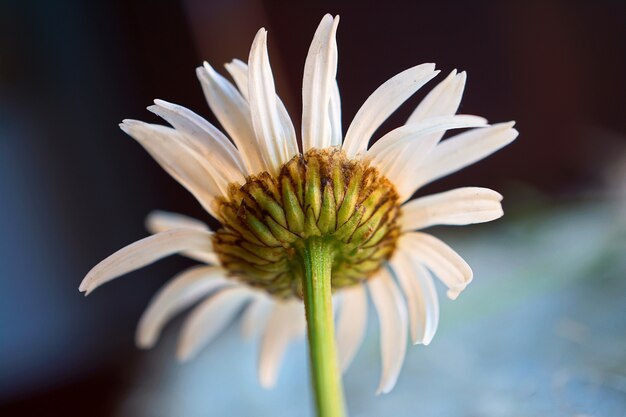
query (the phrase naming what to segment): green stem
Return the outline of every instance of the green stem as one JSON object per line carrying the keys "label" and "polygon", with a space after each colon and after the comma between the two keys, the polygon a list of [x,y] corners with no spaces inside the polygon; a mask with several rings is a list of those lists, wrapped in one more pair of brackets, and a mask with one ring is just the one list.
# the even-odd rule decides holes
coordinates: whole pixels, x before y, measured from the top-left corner
{"label": "green stem", "polygon": [[307,321],[312,380],[318,417],[341,417],[345,416],[343,393],[335,343],[331,286],[331,275],[333,255],[331,247],[320,238],[313,237],[307,240],[301,254],[304,266],[304,280],[303,284],[304,300]]}

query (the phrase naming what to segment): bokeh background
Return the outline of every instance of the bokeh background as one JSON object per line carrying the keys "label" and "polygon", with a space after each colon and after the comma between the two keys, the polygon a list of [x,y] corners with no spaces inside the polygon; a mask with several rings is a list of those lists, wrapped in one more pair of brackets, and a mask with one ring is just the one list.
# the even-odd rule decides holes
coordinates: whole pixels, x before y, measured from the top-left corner
{"label": "bokeh background", "polygon": [[[304,60],[314,31],[323,13],[340,14],[338,79],[342,94],[344,126],[376,86],[401,70],[422,62],[435,62],[444,74],[457,67],[470,75],[461,112],[482,115],[493,121],[515,120],[522,136],[512,145],[484,161],[427,187],[421,194],[467,185],[489,186],[505,194],[505,218],[491,224],[437,231],[469,261],[475,271],[475,281],[455,303],[442,298],[441,329],[430,347],[411,347],[396,389],[389,395],[374,397],[379,374],[378,327],[372,311],[367,339],[344,381],[351,416],[595,416],[626,416],[626,4],[622,1],[388,1],[288,2],[249,0],[119,1],[113,0],[0,1],[0,416],[188,416],[311,415],[305,344],[291,347],[275,390],[263,391],[255,381],[256,345],[242,342],[235,327],[218,339],[194,361],[180,366],[173,357],[180,319],[170,325],[154,351],[138,351],[132,342],[135,324],[154,291],[190,261],[173,257],[106,285],[87,299],[77,292],[78,284],[90,267],[115,250],[146,235],[142,225],[145,214],[156,208],[180,212],[208,220],[195,200],[162,171],[140,147],[116,127],[123,117],[157,121],[145,108],[156,97],[183,104],[214,122],[193,71],[205,59],[217,67],[235,57],[245,60],[256,29],[264,25],[269,31],[270,53],[278,89],[296,121],[300,110],[299,93]],[[423,89],[383,126],[388,129],[401,124],[428,88]]]}

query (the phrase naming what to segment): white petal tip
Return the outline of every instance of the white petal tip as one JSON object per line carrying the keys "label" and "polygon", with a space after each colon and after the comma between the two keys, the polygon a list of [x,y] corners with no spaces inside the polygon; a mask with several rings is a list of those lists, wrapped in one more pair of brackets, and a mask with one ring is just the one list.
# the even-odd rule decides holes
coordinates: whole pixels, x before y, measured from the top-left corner
{"label": "white petal tip", "polygon": [[124,119],[119,125],[120,129],[126,133],[132,136],[131,132],[133,128],[139,126],[144,123],[142,122],[137,120],[131,119]]}
{"label": "white petal tip", "polygon": [[388,377],[385,381],[381,381],[379,387],[377,388],[376,395],[387,394],[392,391],[395,386],[397,381],[398,375],[395,375],[395,377]]}
{"label": "white petal tip", "polygon": [[254,43],[258,41],[265,40],[265,39],[267,36],[267,30],[263,27],[256,32],[255,38],[253,42]]}
{"label": "white petal tip", "polygon": [[203,82],[211,84],[215,82],[216,72],[213,68],[208,62],[204,61],[202,66],[196,68],[196,74],[199,80]]}
{"label": "white petal tip", "polygon": [[95,288],[96,287],[92,287],[91,282],[91,277],[87,276],[83,280],[79,286],[79,291],[84,293],[85,296],[89,295]]}
{"label": "white petal tip", "polygon": [[503,195],[498,192],[494,190],[489,190],[498,202],[501,202],[503,199]]}
{"label": "white petal tip", "polygon": [[179,347],[176,353],[176,358],[179,362],[184,363],[190,360],[192,356],[191,352],[185,347],[180,346],[182,347]]}
{"label": "white petal tip", "polygon": [[261,382],[260,384],[263,389],[268,390],[272,390],[275,386],[275,384],[273,382],[272,384],[266,383]]}
{"label": "white petal tip", "polygon": [[421,345],[428,346],[431,342],[433,338],[434,334],[430,335],[425,335],[420,338],[414,339],[413,338],[412,343],[415,347],[415,345]]}
{"label": "white petal tip", "polygon": [[516,123],[516,121],[510,121],[506,122],[498,123],[499,124],[496,124],[504,129],[511,129],[511,130],[517,132],[515,133],[519,133],[516,129],[512,129],[514,127]]}
{"label": "white petal tip", "polygon": [[455,290],[454,290],[450,289],[452,290],[448,290],[446,294],[450,300],[456,300],[460,294],[462,290],[463,289]]}
{"label": "white petal tip", "polygon": [[143,326],[143,321],[142,323],[141,319],[135,334],[135,345],[140,349],[148,349],[153,348],[156,343],[157,338],[154,334],[150,333],[148,329]]}
{"label": "white petal tip", "polygon": [[146,338],[142,339],[143,338],[138,338],[135,342],[137,348],[146,350],[149,349],[153,348],[155,344],[155,341]]}
{"label": "white petal tip", "polygon": [[272,379],[263,376],[259,376],[259,383],[263,389],[269,390],[274,388],[276,383],[276,381]]}

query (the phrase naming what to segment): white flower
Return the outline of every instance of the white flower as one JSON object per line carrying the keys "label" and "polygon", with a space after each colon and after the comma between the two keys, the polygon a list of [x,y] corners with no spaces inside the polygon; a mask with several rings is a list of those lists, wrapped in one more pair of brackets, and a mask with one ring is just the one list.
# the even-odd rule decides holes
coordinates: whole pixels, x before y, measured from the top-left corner
{"label": "white flower", "polygon": [[[221,220],[220,203],[232,197],[232,185],[237,188],[262,172],[277,179],[285,163],[310,151],[340,147],[348,159],[373,168],[394,186],[398,201],[397,217],[388,220],[400,232],[391,241],[393,251],[364,285],[338,285],[334,299],[339,303],[336,336],[342,370],[346,370],[363,340],[367,319],[367,295],[368,291],[379,316],[381,332],[382,375],[377,392],[388,392],[393,388],[403,363],[408,335],[414,344],[429,344],[437,329],[440,308],[431,272],[448,287],[448,296],[454,300],[472,279],[472,270],[458,254],[439,239],[418,230],[434,225],[463,225],[490,221],[502,216],[501,195],[486,188],[465,187],[408,201],[421,186],[472,164],[513,141],[517,135],[513,122],[489,125],[484,118],[457,114],[467,74],[454,71],[434,88],[418,106],[405,124],[380,137],[369,149],[368,144],[377,128],[407,99],[438,74],[433,64],[422,64],[406,70],[388,80],[369,96],[342,137],[340,99],[336,81],[337,53],[335,35],[339,19],[326,14],[317,29],[306,60],[303,80],[302,149],[298,148],[295,130],[285,107],[276,94],[266,46],[266,31],[262,28],[255,37],[247,65],[237,59],[226,65],[236,87],[206,63],[196,71],[209,105],[229,137],[201,117],[186,108],[160,100],[147,109],[168,121],[172,128],[126,119],[120,127],[140,143],[172,177],[188,189],[211,215]],[[183,326],[178,352],[179,359],[189,359],[223,330],[243,307],[241,327],[245,337],[261,336],[259,377],[263,387],[275,384],[282,356],[291,341],[306,334],[303,304],[297,296],[276,297],[246,282],[247,277],[239,275],[222,262],[227,258],[213,247],[215,234],[203,223],[177,214],[154,212],[147,218],[147,227],[153,235],[125,247],[94,267],[79,286],[86,294],[110,280],[177,252],[204,263],[176,275],[153,299],[139,322],[136,340],[140,348],[152,347],[169,318],[198,302]],[[466,132],[440,141],[447,130],[469,128]]]}

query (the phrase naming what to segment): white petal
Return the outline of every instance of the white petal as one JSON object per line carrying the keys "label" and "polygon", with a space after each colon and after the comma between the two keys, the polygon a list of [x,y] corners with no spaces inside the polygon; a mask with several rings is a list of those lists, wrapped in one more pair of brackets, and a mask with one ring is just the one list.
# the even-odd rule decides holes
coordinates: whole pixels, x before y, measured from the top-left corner
{"label": "white petal", "polygon": [[290,120],[286,120],[280,116],[277,103],[274,82],[268,56],[266,39],[267,33],[264,29],[260,29],[254,39],[249,58],[249,102],[253,124],[260,150],[271,173],[277,173],[279,167],[289,161],[298,151],[294,128]]}
{"label": "white petal", "polygon": [[252,294],[250,290],[244,287],[236,287],[232,288],[225,288],[209,298],[194,309],[184,323],[179,342],[177,352],[178,359],[182,361],[186,361],[194,356],[226,327],[236,315],[244,303],[249,299]]}
{"label": "white petal", "polygon": [[302,94],[303,103],[302,124],[302,131],[303,153],[313,148],[324,149],[331,145],[330,117],[329,109],[331,97],[336,84],[337,58],[336,32],[339,18],[334,19],[330,14],[326,14],[317,28],[309,49],[304,68]]}
{"label": "white petal", "polygon": [[187,139],[187,145],[196,151],[206,159],[226,172],[230,182],[242,182],[247,172],[241,159],[239,152],[226,136],[207,121],[187,108],[161,100],[155,100],[155,105],[149,106],[148,110],[158,115],[167,121]]}
{"label": "white petal", "polygon": [[502,195],[493,190],[477,187],[466,187],[419,198],[402,205],[402,214],[400,220],[402,230],[407,231],[425,228],[435,225],[464,225],[491,221],[503,216],[501,203]]}
{"label": "white petal", "polygon": [[339,88],[336,81],[332,90],[329,105],[329,115],[331,134],[331,146],[341,146],[343,137],[342,134],[341,105],[341,100],[340,95]]}
{"label": "white petal", "polygon": [[[408,125],[401,126],[391,131],[381,138],[367,151],[366,155],[380,165],[380,168],[389,171],[391,166],[397,163],[398,158],[401,158],[405,153],[410,155],[417,154],[423,158],[433,149],[439,140],[433,133],[438,133],[453,129],[464,129],[470,127],[475,127],[484,126],[487,122],[484,118],[476,116],[464,115],[458,115],[454,116],[444,116],[432,117],[423,121]],[[410,152],[406,152],[407,145],[411,145]]]}
{"label": "white petal", "polygon": [[399,245],[408,251],[428,268],[449,288],[448,297],[454,300],[464,288],[471,282],[473,275],[472,271],[468,264],[451,248],[443,242],[433,236],[424,233],[414,232],[401,234]]}
{"label": "white petal", "polygon": [[367,321],[367,297],[363,285],[357,285],[341,291],[342,299],[342,305],[339,314],[336,333],[336,340],[341,370],[345,372],[348,368],[356,354],[363,340],[365,334]]}
{"label": "white petal", "polygon": [[264,388],[270,388],[275,385],[282,360],[288,346],[291,341],[302,336],[306,328],[306,323],[304,307],[300,301],[288,301],[286,302],[276,302],[263,336],[260,354],[258,371],[260,383]]}
{"label": "white petal", "polygon": [[207,211],[213,215],[212,202],[215,197],[222,194],[229,182],[212,168],[202,156],[187,146],[181,134],[173,129],[163,126],[149,124],[133,120],[125,120],[120,126],[122,130],[138,141],[167,172],[196,197],[196,198]]}
{"label": "white petal", "polygon": [[390,392],[395,385],[403,363],[406,350],[408,320],[405,302],[391,275],[388,270],[382,269],[378,276],[368,280],[368,285],[373,302],[379,316],[380,330],[380,339],[382,363],[382,373],[379,385],[377,389],[377,394]]}
{"label": "white petal", "polygon": [[197,68],[196,72],[201,84],[209,106],[223,127],[233,140],[249,173],[257,173],[268,170],[263,160],[253,128],[249,106],[246,100],[229,81],[216,72],[206,61],[203,67]]}
{"label": "white petal", "polygon": [[91,269],[80,284],[79,290],[88,294],[101,285],[115,278],[150,264],[166,256],[185,251],[211,251],[211,232],[186,229],[173,229],[144,238],[121,249],[102,261]]}
{"label": "white petal", "polygon": [[412,125],[405,125],[390,132],[373,145],[367,154],[382,172],[395,186],[403,202],[414,193],[413,184],[421,169],[424,162],[435,147],[441,136],[445,130],[471,127],[484,126],[487,120],[476,116],[458,115],[452,116],[434,117]]}
{"label": "white petal", "polygon": [[[416,141],[402,145],[396,146],[387,157],[387,164],[391,165],[388,169],[388,177],[402,178],[401,184],[395,184],[402,197],[409,198],[414,192],[411,179],[415,177],[423,159],[443,137],[445,130],[439,130],[429,134],[423,134],[419,139],[419,143],[425,145],[420,147]],[[460,103],[466,79],[465,71],[457,75],[455,69],[447,78],[436,86],[421,102],[408,120],[406,126],[425,122],[434,118],[441,118],[454,115]],[[428,147],[425,151],[422,147]]]}
{"label": "white petal", "polygon": [[408,119],[406,124],[411,124],[419,122],[432,117],[443,116],[447,116],[455,114],[460,104],[466,81],[466,73],[462,72],[456,75],[456,69],[450,73],[448,77],[437,85],[420,103]]}
{"label": "white petal", "polygon": [[209,227],[201,221],[181,214],[157,210],[150,212],[146,219],[145,223],[148,231],[153,234],[176,228],[181,228],[198,230],[203,231],[210,231]]}
{"label": "white petal", "polygon": [[399,246],[391,260],[391,264],[407,301],[409,316],[411,335],[412,340],[414,344],[423,344],[428,345],[432,339],[437,329],[439,318],[439,304],[434,282],[428,271],[411,256],[411,252]]}
{"label": "white petal", "polygon": [[343,148],[349,158],[354,158],[359,154],[363,154],[367,147],[369,141],[374,133],[380,126],[401,104],[438,73],[434,68],[434,64],[422,64],[406,70],[388,80],[372,93],[362,106],[351,123],[345,137]]}
{"label": "white petal", "polygon": [[248,306],[244,312],[241,321],[241,328],[242,336],[247,339],[251,339],[257,337],[265,327],[268,319],[273,307],[274,303],[271,298],[263,294],[259,294]]}
{"label": "white petal", "polygon": [[[168,230],[179,228],[191,229],[195,230],[210,231],[209,227],[203,222],[181,214],[162,211],[152,211],[147,217],[145,222],[146,228],[149,232],[154,234]],[[220,264],[219,259],[214,251],[199,251],[183,252],[180,254],[193,259],[204,263],[213,264]]]}
{"label": "white petal", "polygon": [[482,159],[512,142],[518,135],[518,131],[513,128],[514,122],[507,122],[465,132],[443,141],[432,151],[424,165],[412,182],[413,192],[421,186],[459,170]]}
{"label": "white petal", "polygon": [[[227,69],[235,81],[238,87],[246,99],[248,99],[248,89],[249,85],[248,76],[248,66],[240,60],[235,59],[230,63],[225,65]],[[282,124],[288,131],[289,135],[294,138],[293,142],[289,142],[289,146],[293,148],[290,152],[293,152],[294,156],[298,152],[296,143],[295,142],[295,133],[290,117],[284,104],[280,98],[276,94],[276,101],[278,116]]]}
{"label": "white petal", "polygon": [[156,342],[164,325],[177,314],[198,301],[214,290],[229,283],[225,277],[226,271],[219,267],[208,266],[201,266],[188,269],[173,278],[155,294],[140,320],[136,333],[136,344],[142,348],[151,348]]}
{"label": "white petal", "polygon": [[247,64],[242,61],[238,59],[234,59],[229,63],[225,64],[225,67],[233,79],[242,96],[247,100],[249,99],[248,94],[248,68]]}

